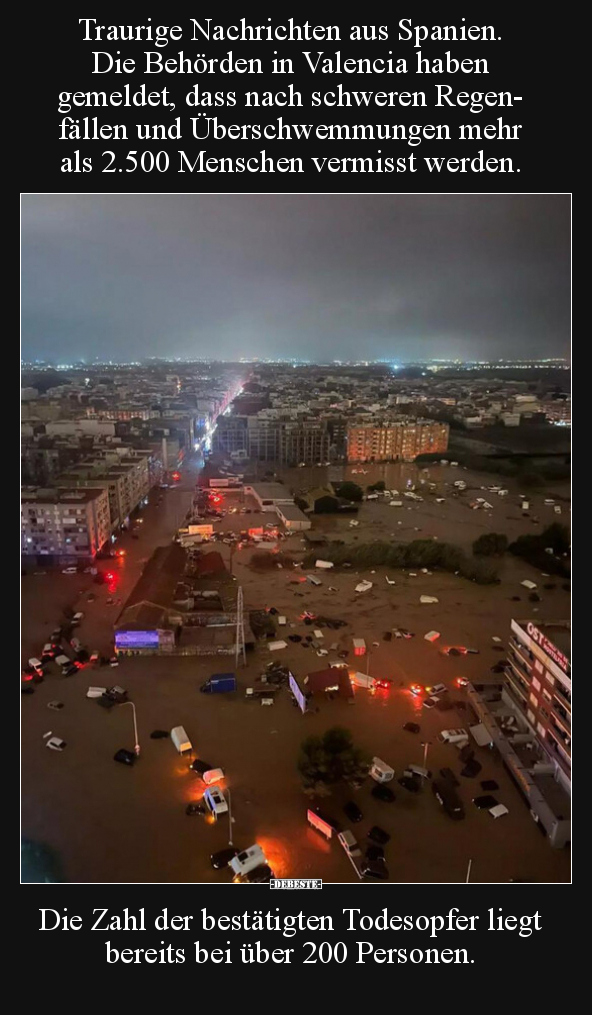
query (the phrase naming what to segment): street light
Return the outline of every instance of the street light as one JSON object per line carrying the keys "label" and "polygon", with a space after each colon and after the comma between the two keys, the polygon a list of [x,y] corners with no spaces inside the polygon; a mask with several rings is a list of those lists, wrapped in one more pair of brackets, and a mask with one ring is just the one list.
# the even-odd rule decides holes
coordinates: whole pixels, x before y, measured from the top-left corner
{"label": "street light", "polygon": [[231,793],[230,789],[227,789],[228,801],[229,828],[229,846],[233,847],[232,834],[232,824],[231,801]]}
{"label": "street light", "polygon": [[469,883],[472,864],[472,859],[469,859],[468,864],[465,881],[465,883]]}
{"label": "street light", "polygon": [[424,749],[423,760],[423,767],[427,769],[427,757],[429,746],[431,745],[431,741],[426,741],[421,743]]}
{"label": "street light", "polygon": [[127,701],[125,702],[121,702],[120,705],[131,705],[133,713],[134,734],[135,742],[134,749],[136,756],[140,756],[140,750],[141,750],[138,739],[137,719],[136,714],[135,704],[131,701]]}

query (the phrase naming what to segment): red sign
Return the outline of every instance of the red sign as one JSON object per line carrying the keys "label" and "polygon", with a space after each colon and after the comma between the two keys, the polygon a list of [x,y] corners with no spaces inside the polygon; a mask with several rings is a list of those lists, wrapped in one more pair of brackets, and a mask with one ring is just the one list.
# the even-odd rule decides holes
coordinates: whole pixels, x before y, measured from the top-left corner
{"label": "red sign", "polygon": [[554,644],[541,633],[535,625],[530,622],[527,625],[527,632],[534,642],[566,673],[569,671],[569,661],[565,655],[558,650]]}

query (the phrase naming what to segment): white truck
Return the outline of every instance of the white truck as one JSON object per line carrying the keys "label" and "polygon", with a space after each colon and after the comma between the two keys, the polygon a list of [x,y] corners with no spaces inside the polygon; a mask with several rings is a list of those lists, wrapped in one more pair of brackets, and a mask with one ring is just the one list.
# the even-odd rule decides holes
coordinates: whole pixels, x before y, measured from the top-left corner
{"label": "white truck", "polygon": [[191,742],[185,730],[182,726],[177,726],[171,730],[170,736],[172,741],[178,752],[180,755],[191,753],[193,749]]}
{"label": "white truck", "polygon": [[369,772],[370,777],[379,783],[385,783],[390,781],[394,778],[395,772],[393,768],[377,757],[374,757]]}
{"label": "white truck", "polygon": [[354,686],[368,689],[369,690],[374,690],[378,686],[376,680],[370,675],[359,672],[354,672],[350,677],[351,682]]}

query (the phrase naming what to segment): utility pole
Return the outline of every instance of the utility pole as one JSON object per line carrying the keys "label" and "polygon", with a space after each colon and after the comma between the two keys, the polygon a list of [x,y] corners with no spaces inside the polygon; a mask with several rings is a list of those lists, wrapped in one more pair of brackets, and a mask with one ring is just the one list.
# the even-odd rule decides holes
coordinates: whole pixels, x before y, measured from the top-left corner
{"label": "utility pole", "polygon": [[239,653],[242,654],[243,665],[246,665],[245,639],[244,636],[244,614],[243,591],[240,586],[237,591],[236,615],[235,652],[235,667],[238,668]]}
{"label": "utility pole", "polygon": [[470,878],[472,863],[472,859],[469,859],[468,864],[465,881],[465,883],[469,883],[470,882]]}

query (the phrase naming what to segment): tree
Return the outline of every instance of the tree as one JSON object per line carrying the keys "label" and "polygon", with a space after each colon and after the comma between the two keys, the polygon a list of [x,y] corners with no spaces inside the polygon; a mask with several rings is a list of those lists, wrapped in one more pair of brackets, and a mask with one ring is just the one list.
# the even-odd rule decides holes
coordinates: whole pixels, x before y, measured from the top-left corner
{"label": "tree", "polygon": [[363,498],[363,491],[360,486],[350,481],[346,481],[338,484],[334,484],[334,488],[338,496],[345,499],[356,502],[361,502]]}
{"label": "tree", "polygon": [[472,547],[474,554],[478,556],[503,556],[508,547],[508,540],[505,534],[492,532],[483,534],[474,541]]}
{"label": "tree", "polygon": [[344,780],[350,780],[366,776],[371,761],[361,749],[354,745],[351,732],[341,727],[332,727],[322,737],[314,736],[307,737],[302,743],[297,764],[305,789],[312,789],[319,785],[331,785]]}

